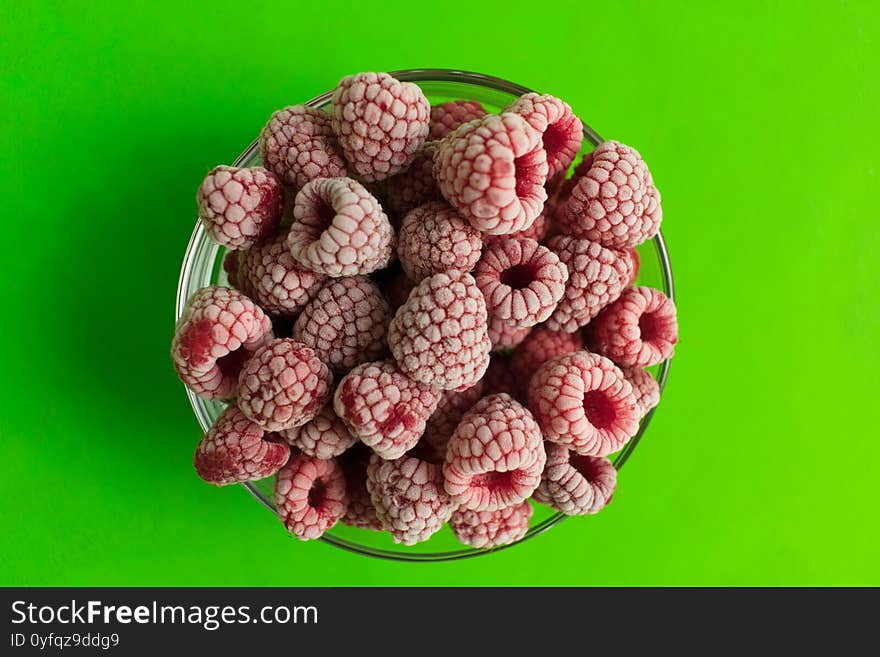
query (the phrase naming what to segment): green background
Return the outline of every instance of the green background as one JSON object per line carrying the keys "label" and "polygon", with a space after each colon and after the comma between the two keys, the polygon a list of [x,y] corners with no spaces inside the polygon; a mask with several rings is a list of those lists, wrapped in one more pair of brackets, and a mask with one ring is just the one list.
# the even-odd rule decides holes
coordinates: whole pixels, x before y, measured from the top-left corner
{"label": "green background", "polygon": [[[369,9],[353,3],[162,2],[140,11],[124,3],[0,3],[0,200],[3,249],[0,446],[0,585],[214,585],[505,584],[736,585],[880,584],[877,399],[880,316],[876,301],[878,237],[878,83],[880,11],[876,2],[739,2],[722,3],[635,2],[475,3],[456,13],[451,3],[382,2]],[[664,400],[642,444],[625,468],[614,504],[596,518],[570,520],[538,539],[496,555],[447,565],[395,564],[351,555],[320,543],[298,544],[239,487],[218,490],[197,480],[190,461],[199,430],[168,357],[178,267],[194,222],[194,190],[210,166],[231,160],[250,142],[273,109],[322,93],[346,73],[431,66],[483,71],[564,97],[601,134],[634,144],[646,155],[663,196],[667,237],[677,285],[682,336]]]}

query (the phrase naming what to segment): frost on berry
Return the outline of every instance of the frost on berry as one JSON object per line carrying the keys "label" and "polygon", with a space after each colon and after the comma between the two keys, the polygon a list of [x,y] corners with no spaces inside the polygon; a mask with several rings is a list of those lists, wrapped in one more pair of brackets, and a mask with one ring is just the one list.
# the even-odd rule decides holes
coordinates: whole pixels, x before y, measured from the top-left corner
{"label": "frost on berry", "polygon": [[410,545],[425,541],[438,531],[451,516],[457,506],[444,489],[441,466],[409,455],[390,461],[381,459],[378,455],[373,455],[367,467],[367,486],[377,515],[384,529],[390,532],[395,542]]}
{"label": "frost on berry", "polygon": [[387,360],[358,365],[341,380],[334,395],[334,410],[349,428],[351,432],[383,458],[396,459],[416,445],[424,430],[426,421],[436,408],[440,398],[440,391],[411,379],[402,373],[393,361]]}
{"label": "frost on berry", "polygon": [[358,441],[351,433],[345,424],[335,413],[331,404],[327,404],[317,415],[303,425],[280,431],[279,435],[291,446],[298,449],[306,455],[321,459],[328,459],[341,455]]}
{"label": "frost on berry", "polygon": [[394,230],[378,202],[360,183],[348,178],[321,178],[308,183],[297,194],[294,205],[294,220],[287,238],[287,245],[294,258],[309,270],[335,277],[369,273],[385,267],[391,258],[394,239]]}
{"label": "frost on berry", "polygon": [[345,476],[348,504],[347,510],[341,521],[347,525],[369,530],[382,530],[382,525],[377,516],[376,511],[366,484],[366,468],[372,454],[371,450],[361,443],[356,443],[352,448],[339,458],[338,462],[342,468]]}
{"label": "frost on berry", "polygon": [[541,243],[547,237],[550,231],[551,227],[550,213],[545,210],[541,212],[529,228],[506,235],[484,235],[483,239],[484,245],[491,245],[500,242],[504,242],[510,239],[531,239]]}
{"label": "frost on berry", "polygon": [[547,328],[558,331],[573,332],[587,324],[606,306],[618,298],[631,274],[631,262],[624,252],[603,247],[597,243],[559,234],[548,241],[548,246],[566,267],[569,275],[564,294],[546,323]]}
{"label": "frost on berry", "polygon": [[286,243],[287,233],[283,232],[267,243],[253,247],[241,253],[238,279],[241,286],[265,311],[275,316],[290,317],[298,313],[318,291],[326,279],[324,275],[306,269],[292,257]]}
{"label": "frost on berry", "polygon": [[385,353],[387,329],[391,318],[391,310],[377,285],[364,275],[329,280],[306,306],[294,324],[293,337],[301,342],[314,349],[319,358],[336,370],[347,370],[358,364],[379,358]]}
{"label": "frost on berry", "polygon": [[534,510],[527,500],[519,504],[493,511],[477,511],[460,509],[455,512],[450,519],[450,526],[460,542],[475,548],[488,548],[511,544],[522,539],[528,531],[529,522]]}
{"label": "frost on berry", "polygon": [[543,326],[538,326],[523,340],[513,353],[510,364],[511,371],[515,379],[526,389],[529,381],[536,370],[546,362],[561,355],[575,352],[582,349],[582,340],[579,333],[567,333],[559,331],[553,331]]}
{"label": "frost on berry", "polygon": [[614,141],[606,141],[591,154],[589,170],[572,186],[566,199],[557,209],[555,217],[561,231],[566,234],[587,239],[612,248],[635,246],[651,238],[657,233],[662,217],[660,197],[647,166],[637,150]]}
{"label": "frost on berry", "polygon": [[277,176],[287,184],[297,189],[317,178],[347,176],[346,167],[338,144],[331,128],[329,115],[318,109],[301,105],[284,108],[273,113],[260,135],[260,146],[263,163]]}
{"label": "frost on berry", "polygon": [[636,367],[637,368],[626,368],[622,369],[624,376],[631,383],[635,395],[643,416],[658,405],[660,398],[660,391],[659,384],[652,374],[644,369]]}
{"label": "frost on berry", "polygon": [[409,279],[417,282],[436,273],[452,270],[467,272],[472,270],[480,258],[483,244],[480,232],[460,217],[456,211],[443,202],[435,201],[421,205],[407,213],[402,222],[398,237],[397,253],[404,271]]}
{"label": "frost on berry", "polygon": [[630,275],[625,286],[628,287],[634,285],[639,276],[641,260],[638,250],[634,247],[627,247],[624,251],[629,259],[630,265],[629,267]]}
{"label": "frost on berry", "polygon": [[244,363],[256,349],[272,338],[272,322],[253,301],[235,289],[217,286],[210,286],[200,289],[191,295],[177,324],[171,348],[173,364],[182,382],[198,396],[207,399],[228,399],[234,397],[239,373]]}
{"label": "frost on berry", "polygon": [[386,73],[367,72],[343,78],[333,94],[331,111],[331,124],[351,168],[367,182],[382,180],[406,168],[424,143],[428,134],[430,106],[424,94],[416,84],[399,81]]}
{"label": "frost on berry", "polygon": [[322,460],[302,454],[298,454],[290,459],[286,466],[279,471],[275,481],[274,496],[279,518],[290,533],[302,540],[309,540],[319,538],[345,514],[348,502],[345,479],[342,469],[335,460]]}
{"label": "frost on berry", "polygon": [[267,436],[261,428],[249,419],[234,406],[230,406],[220,415],[197,446],[194,458],[194,466],[199,476],[205,481],[219,486],[262,479],[274,474],[288,461],[289,449],[287,445],[271,436]]}
{"label": "frost on berry", "polygon": [[540,214],[548,195],[544,187],[548,172],[545,152],[541,145],[540,135],[518,114],[505,113],[498,115],[489,115],[461,126],[437,144],[434,157],[434,177],[441,192],[448,202],[478,230],[491,235],[509,234],[529,228]]}
{"label": "frost on berry", "polygon": [[564,294],[569,274],[566,267],[557,255],[533,239],[510,239],[492,244],[484,251],[474,271],[474,278],[486,301],[488,311],[491,316],[508,322],[516,326],[527,327],[536,325],[549,317]]}
{"label": "frost on berry", "polygon": [[541,482],[534,494],[534,499],[551,507],[567,515],[580,515],[595,514],[607,505],[611,498],[615,489],[617,478],[617,471],[611,462],[605,457],[583,456],[573,452],[563,445],[547,442],[545,446],[547,459]]}
{"label": "frost on berry", "polygon": [[549,176],[566,171],[580,150],[583,138],[583,123],[572,111],[569,105],[556,97],[547,94],[527,93],[509,105],[506,110],[520,115],[541,134],[542,144],[547,156]]}
{"label": "frost on berry", "polygon": [[276,177],[269,171],[261,167],[245,168],[218,166],[209,173],[200,186],[197,195],[199,216],[209,237],[216,242],[232,249],[246,248],[265,239],[273,233],[279,221],[282,205],[282,188]]}
{"label": "frost on berry", "polygon": [[622,448],[637,432],[641,416],[639,406],[630,384],[619,369],[607,358],[583,350],[563,355],[543,364],[532,377],[529,385],[528,404],[547,440],[570,447],[579,454],[591,456],[606,456]]}
{"label": "frost on berry", "polygon": [[530,411],[506,394],[486,396],[465,414],[450,439],[443,469],[446,491],[462,508],[483,511],[495,510],[518,504],[528,498],[538,485],[546,458],[540,429]]}
{"label": "frost on berry", "polygon": [[389,328],[389,346],[402,372],[419,382],[445,390],[468,388],[482,377],[488,364],[491,345],[487,331],[487,315],[485,301],[471,274],[455,271],[450,271],[429,276],[414,288],[405,304],[397,310]]}
{"label": "frost on berry", "polygon": [[633,287],[624,291],[618,300],[606,309],[594,322],[591,346],[598,352],[609,358],[622,367],[645,367],[657,364],[672,357],[678,338],[678,328],[675,303],[659,290],[647,287]]}
{"label": "frost on berry", "polygon": [[488,321],[487,328],[492,350],[494,352],[502,351],[512,349],[521,343],[529,334],[532,330],[532,327],[519,327],[509,320],[501,319],[496,316],[491,316]]}
{"label": "frost on berry", "polygon": [[445,391],[442,395],[438,406],[427,422],[423,435],[422,440],[440,462],[444,460],[449,439],[466,411],[470,409],[482,396],[484,387],[482,381],[478,381],[475,385],[461,391]]}
{"label": "frost on berry", "polygon": [[487,113],[482,104],[474,100],[454,100],[431,107],[430,118],[429,139],[434,140],[441,139],[461,125],[475,119],[483,118]]}
{"label": "frost on berry", "polygon": [[332,383],[332,375],[328,367],[319,359],[310,347],[291,339],[277,339],[256,351],[240,372],[238,388],[238,404],[244,414],[267,431],[278,431],[299,426],[311,420],[320,410],[329,397]]}
{"label": "frost on berry", "polygon": [[435,145],[431,142],[427,142],[416,155],[408,168],[393,176],[382,181],[380,185],[383,206],[386,210],[401,216],[413,209],[425,203],[443,199],[433,177],[433,157]]}

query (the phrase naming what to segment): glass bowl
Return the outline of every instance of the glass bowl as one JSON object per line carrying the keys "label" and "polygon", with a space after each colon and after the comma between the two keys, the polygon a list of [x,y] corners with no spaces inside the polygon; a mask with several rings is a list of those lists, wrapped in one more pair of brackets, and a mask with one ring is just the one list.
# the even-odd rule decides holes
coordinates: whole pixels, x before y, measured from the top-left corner
{"label": "glass bowl", "polygon": [[[321,540],[332,545],[363,555],[402,561],[443,561],[473,557],[508,548],[516,544],[490,549],[477,549],[460,545],[448,525],[426,542],[410,547],[395,545],[388,533],[358,529],[337,523]],[[419,84],[432,105],[452,100],[471,99],[481,102],[490,113],[499,111],[515,98],[532,90],[498,78],[464,71],[433,69],[413,69],[392,73],[398,79]],[[214,243],[207,237],[201,223],[197,221],[184,258],[177,291],[176,318],[180,317],[188,297],[199,288],[212,284],[228,284],[222,265],[225,250]],[[642,259],[638,283],[661,289],[669,298],[674,298],[673,281],[668,255],[662,235],[658,234],[654,239],[637,248]],[[519,542],[530,539],[560,523],[567,517],[543,505],[532,502],[535,511],[528,532]],[[201,399],[186,391],[202,431],[206,431],[225,407],[223,403]],[[266,508],[275,513],[272,491],[274,478],[242,484]],[[638,433],[622,450],[610,457],[619,471],[640,442],[653,416],[652,410],[642,421]],[[235,166],[247,167],[262,164],[256,139],[234,162]],[[581,154],[592,151],[603,139],[585,123],[584,128],[585,139]],[[662,393],[668,374],[669,360],[651,369],[658,382]],[[311,107],[326,108],[331,102],[332,90],[305,103]],[[574,522],[589,522],[588,518],[576,518]]]}

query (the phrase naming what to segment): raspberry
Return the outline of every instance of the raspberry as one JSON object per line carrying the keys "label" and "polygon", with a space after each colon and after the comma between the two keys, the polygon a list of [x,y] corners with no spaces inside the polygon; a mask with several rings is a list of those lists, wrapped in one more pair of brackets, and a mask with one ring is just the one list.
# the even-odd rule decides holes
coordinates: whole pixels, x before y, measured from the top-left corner
{"label": "raspberry", "polygon": [[483,382],[479,381],[471,387],[461,391],[447,391],[443,393],[436,409],[427,422],[423,433],[422,440],[442,462],[445,458],[446,448],[451,436],[464,414],[483,396]]}
{"label": "raspberry", "polygon": [[434,177],[443,196],[477,229],[491,235],[507,234],[529,228],[541,212],[547,196],[544,186],[548,172],[545,152],[541,146],[540,135],[520,115],[505,113],[498,115],[490,115],[463,125],[438,143],[434,157]]}
{"label": "raspberry", "polygon": [[366,468],[372,453],[366,446],[358,442],[354,447],[346,452],[339,460],[345,476],[348,499],[348,508],[341,521],[345,524],[363,529],[374,530],[382,530],[382,525],[378,518],[366,485]]}
{"label": "raspberry", "polygon": [[640,257],[639,253],[635,247],[628,247],[624,250],[630,262],[630,266],[629,268],[631,272],[628,280],[625,287],[633,286],[638,278],[640,270]]}
{"label": "raspberry", "polygon": [[547,460],[541,482],[534,494],[534,499],[551,507],[567,515],[578,515],[595,514],[607,505],[613,494],[616,485],[617,471],[608,459],[603,457],[584,456],[573,453],[565,446],[547,442],[545,445]]}
{"label": "raspberry", "polygon": [[333,411],[332,404],[328,404],[314,417],[303,425],[280,431],[280,436],[291,446],[298,449],[308,456],[320,459],[328,459],[338,456],[354,445],[357,440],[350,432],[347,427]]}
{"label": "raspberry", "polygon": [[332,99],[331,123],[351,167],[367,182],[382,180],[406,168],[425,141],[428,133],[430,106],[421,89],[413,83],[401,82],[386,73],[362,73],[341,79]]}
{"label": "raspberry", "polygon": [[171,353],[175,369],[182,382],[197,395],[206,399],[228,399],[234,397],[239,373],[243,364],[256,349],[273,337],[270,318],[246,296],[234,289],[216,286],[209,286],[198,290],[189,298],[177,325],[172,343]]}
{"label": "raspberry", "polygon": [[346,370],[360,363],[379,358],[386,350],[385,341],[392,311],[378,288],[366,275],[329,280],[305,307],[294,325],[293,338],[314,349],[319,358],[336,370]]}
{"label": "raspberry", "polygon": [[199,216],[208,235],[214,241],[231,249],[246,248],[261,241],[273,233],[281,215],[282,199],[281,185],[272,173],[262,167],[246,168],[219,166],[210,172],[200,185],[197,195]]}
{"label": "raspberry", "polygon": [[484,385],[484,394],[488,395],[492,394],[505,393],[516,399],[520,399],[520,387],[514,378],[510,368],[510,357],[496,353],[491,356],[490,363],[482,380]]}
{"label": "raspberry", "polygon": [[617,301],[608,307],[594,323],[591,344],[596,351],[609,358],[622,367],[645,367],[657,364],[672,357],[678,338],[678,327],[675,304],[660,291],[649,287],[636,287],[625,290]]}
{"label": "raspberry", "polygon": [[288,235],[287,244],[294,258],[308,269],[335,277],[369,273],[387,265],[392,253],[394,230],[378,202],[359,182],[346,178],[321,178],[307,183],[297,195],[294,206],[294,222]]}
{"label": "raspberry", "polygon": [[430,117],[429,140],[439,140],[463,124],[475,119],[481,118],[487,114],[486,110],[478,101],[470,100],[455,100],[431,107]]}
{"label": "raspberry", "polygon": [[327,366],[320,361],[312,349],[292,339],[276,339],[255,352],[240,373],[238,388],[238,404],[242,411],[252,420],[268,431],[278,431],[299,426],[311,420],[320,410],[329,396],[332,383],[332,376]]}
{"label": "raspberry", "polygon": [[334,398],[334,408],[337,414],[346,424],[351,432],[383,458],[392,459],[400,457],[417,443],[424,430],[426,421],[437,407],[441,393],[435,389],[412,380],[403,374],[392,360],[387,360],[358,365],[342,379],[336,390]]}
{"label": "raspberry", "polygon": [[546,362],[558,356],[582,349],[582,341],[579,333],[567,333],[559,331],[553,331],[542,325],[534,329],[516,349],[511,357],[510,368],[515,380],[521,382],[522,389],[527,389],[528,382],[536,370]]}
{"label": "raspberry", "polygon": [[445,490],[462,508],[480,511],[491,511],[518,504],[530,496],[539,483],[546,458],[540,429],[529,411],[505,393],[485,397],[465,414],[449,441],[444,467]]}
{"label": "raspberry", "polygon": [[482,377],[488,364],[491,345],[487,332],[487,317],[485,301],[471,275],[453,270],[426,278],[413,290],[405,304],[398,309],[390,324],[388,339],[390,348],[402,372],[419,382],[445,390],[469,387]]}
{"label": "raspberry", "polygon": [[411,280],[419,281],[431,275],[453,269],[464,272],[472,270],[480,258],[483,244],[480,233],[443,202],[429,202],[412,210],[404,217],[398,237],[397,253],[404,271]]}
{"label": "raspberry", "polygon": [[435,147],[433,143],[427,142],[417,154],[408,168],[401,172],[383,181],[380,186],[383,200],[383,207],[399,215],[403,215],[420,205],[427,202],[443,199],[433,177],[433,155]]}
{"label": "raspberry", "polygon": [[341,467],[333,460],[323,460],[299,454],[290,459],[286,466],[279,471],[275,481],[274,494],[278,515],[288,531],[301,540],[309,540],[319,538],[345,514],[348,502],[344,475]]}
{"label": "raspberry", "polygon": [[265,311],[277,316],[291,317],[300,311],[318,291],[326,279],[324,275],[306,269],[293,258],[286,244],[287,234],[285,232],[265,244],[250,248],[241,255],[238,280],[242,287]]}
{"label": "raspberry", "polygon": [[199,476],[205,481],[220,486],[247,481],[259,480],[273,475],[288,461],[289,449],[287,445],[264,434],[263,430],[249,419],[234,406],[230,406],[220,415],[198,445],[194,457],[194,466]]}
{"label": "raspberry", "polygon": [[528,531],[529,521],[533,513],[533,509],[529,502],[525,501],[519,504],[494,511],[457,510],[450,519],[450,525],[456,536],[461,543],[477,548],[488,548],[511,544],[522,539]]}
{"label": "raspberry", "polygon": [[589,170],[573,186],[568,197],[557,209],[556,220],[563,233],[591,240],[608,247],[619,248],[637,245],[653,237],[657,232],[662,215],[659,196],[646,165],[637,150],[614,141],[608,141],[600,145],[592,154]]}
{"label": "raspberry", "polygon": [[442,466],[407,455],[392,461],[383,460],[377,455],[373,455],[367,467],[367,485],[377,516],[385,529],[391,533],[394,541],[406,545],[412,545],[426,540],[440,529],[451,516],[456,506],[444,489]]}
{"label": "raspberry", "polygon": [[606,248],[594,242],[559,234],[548,241],[549,248],[554,251],[567,268],[569,277],[564,295],[545,324],[552,330],[572,332],[585,325],[604,307],[619,297],[630,274],[631,263],[624,252]]}
{"label": "raspberry", "polygon": [[528,336],[533,327],[519,327],[507,320],[501,319],[496,316],[491,316],[488,321],[487,328],[488,334],[492,347],[492,351],[500,351],[514,348],[518,345]]}
{"label": "raspberry", "polygon": [[488,312],[495,318],[523,327],[533,326],[547,319],[565,293],[568,274],[566,267],[553,252],[531,239],[509,239],[502,242],[496,242],[488,247],[477,264],[474,273],[476,282],[486,300]]}
{"label": "raspberry", "polygon": [[319,178],[343,177],[347,175],[345,163],[331,126],[330,116],[321,110],[301,105],[284,108],[273,113],[260,135],[260,147],[264,164],[286,183],[298,189],[310,181]]}
{"label": "raspberry", "polygon": [[650,372],[640,368],[626,368],[622,370],[625,377],[631,384],[635,395],[643,416],[659,404],[660,394],[659,384]]}
{"label": "raspberry", "polygon": [[581,148],[583,137],[583,123],[572,111],[569,105],[556,97],[547,94],[527,93],[509,105],[506,111],[521,115],[534,128],[542,135],[542,143],[547,155],[548,173],[551,176],[561,171],[566,171]]}
{"label": "raspberry", "polygon": [[529,228],[506,235],[485,235],[483,239],[484,244],[490,245],[510,239],[531,239],[541,243],[549,233],[551,226],[549,215],[546,211],[542,211]]}
{"label": "raspberry", "polygon": [[637,431],[640,418],[640,410],[631,386],[619,369],[607,358],[584,350],[560,356],[542,365],[532,377],[529,386],[529,406],[536,418],[546,439],[570,447],[581,455],[604,456],[621,449]]}

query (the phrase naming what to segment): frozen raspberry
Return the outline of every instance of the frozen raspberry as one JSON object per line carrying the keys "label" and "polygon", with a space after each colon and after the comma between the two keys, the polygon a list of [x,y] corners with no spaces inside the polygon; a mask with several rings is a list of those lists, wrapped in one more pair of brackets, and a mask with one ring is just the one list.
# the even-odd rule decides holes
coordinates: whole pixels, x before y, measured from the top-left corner
{"label": "frozen raspberry", "polygon": [[625,290],[618,300],[608,307],[594,323],[591,345],[597,352],[609,358],[622,367],[645,367],[657,364],[672,357],[678,338],[678,327],[675,304],[660,291],[649,287],[636,287]]}
{"label": "frozen raspberry", "polygon": [[509,105],[506,111],[521,115],[534,128],[542,135],[542,143],[547,155],[548,173],[551,176],[561,171],[566,171],[580,150],[583,138],[583,123],[572,111],[569,105],[556,97],[547,94],[527,93]]}
{"label": "frozen raspberry", "polygon": [[279,471],[274,485],[274,496],[279,518],[290,533],[302,540],[309,540],[319,538],[345,514],[348,502],[345,478],[341,467],[333,460],[323,460],[299,454],[290,459],[286,466]]}
{"label": "frozen raspberry", "polygon": [[616,485],[617,471],[610,461],[605,457],[583,456],[572,452],[565,446],[547,442],[545,445],[547,460],[541,482],[534,494],[534,499],[551,507],[567,515],[578,515],[595,514],[607,505],[613,494]]}
{"label": "frozen raspberry", "polygon": [[419,281],[434,274],[450,270],[471,271],[480,258],[483,243],[480,233],[457,214],[455,210],[444,203],[435,201],[424,204],[407,213],[403,220],[398,237],[397,253],[404,271],[411,280]]}
{"label": "frozen raspberry", "polygon": [[264,434],[264,430],[251,421],[236,407],[230,406],[219,416],[205,436],[198,444],[194,458],[194,466],[199,476],[207,482],[220,486],[247,481],[259,480],[273,475],[287,462],[289,455],[289,447],[284,443]]}
{"label": "frozen raspberry", "polygon": [[398,276],[394,277],[383,289],[386,298],[393,312],[405,303],[416,284],[403,273],[401,272]]}
{"label": "frozen raspberry", "polygon": [[450,519],[450,525],[456,536],[461,543],[477,548],[488,548],[511,544],[522,539],[528,531],[530,519],[533,513],[533,509],[529,502],[525,501],[519,504],[494,511],[457,510]]}
{"label": "frozen raspberry", "polygon": [[443,199],[433,177],[433,162],[434,144],[428,141],[417,154],[408,168],[401,172],[383,181],[380,186],[384,208],[401,216],[413,209],[427,202]]}
{"label": "frozen raspberry", "polygon": [[486,301],[488,311],[492,317],[523,327],[533,326],[547,319],[565,293],[568,276],[567,268],[553,252],[531,239],[510,239],[489,245],[475,267],[474,277]]}
{"label": "frozen raspberry", "polygon": [[641,368],[626,368],[622,370],[624,375],[632,386],[635,395],[643,416],[658,405],[660,398],[660,393],[659,384],[651,373]]}
{"label": "frozen raspberry", "polygon": [[272,326],[269,317],[247,297],[237,290],[216,286],[209,286],[198,290],[190,297],[175,330],[171,351],[174,366],[182,382],[197,395],[206,399],[228,399],[235,396],[238,376],[243,364],[256,349],[272,338]]}
{"label": "frozen raspberry", "polygon": [[351,167],[367,182],[382,180],[406,168],[428,136],[430,105],[421,89],[413,83],[401,82],[386,73],[372,73],[368,72],[346,77],[341,80],[332,98],[331,123]]}
{"label": "frozen raspberry", "polygon": [[604,456],[621,449],[637,431],[640,418],[640,409],[630,384],[619,369],[607,358],[585,351],[579,351],[558,357],[542,365],[532,377],[529,386],[529,405],[547,440],[568,446],[583,455]]}
{"label": "frozen raspberry", "polygon": [[640,270],[640,257],[639,253],[635,247],[628,247],[624,250],[630,262],[630,275],[625,287],[633,286],[638,278]]}
{"label": "frozen raspberry", "polygon": [[287,234],[283,233],[267,243],[250,248],[241,254],[239,273],[239,282],[242,288],[267,312],[277,316],[291,317],[299,312],[318,291],[326,279],[324,275],[308,270],[293,258],[286,243]]}
{"label": "frozen raspberry", "polygon": [[498,318],[497,316],[491,316],[488,321],[487,329],[493,352],[501,351],[515,348],[528,336],[533,327],[523,327],[517,326],[508,320]]}
{"label": "frozen raspberry", "polygon": [[279,434],[289,445],[298,449],[306,455],[320,459],[328,459],[338,456],[354,445],[357,440],[350,432],[347,427],[333,411],[332,404],[328,404],[312,419],[300,426],[280,431]]}
{"label": "frozen raspberry", "polygon": [[509,394],[512,398],[520,400],[520,387],[518,383],[514,378],[510,366],[510,357],[507,355],[496,353],[491,356],[489,366],[482,380],[484,385],[484,395],[503,393]]}
{"label": "frozen raspberry", "polygon": [[321,110],[301,105],[284,108],[273,113],[260,135],[260,147],[264,164],[277,176],[286,183],[298,189],[310,181],[319,178],[343,177],[347,175],[345,163],[331,126],[330,116]]}
{"label": "frozen raspberry", "polygon": [[387,265],[392,254],[394,230],[378,202],[359,182],[346,178],[321,178],[308,183],[297,193],[294,209],[294,222],[287,237],[287,244],[294,258],[310,270],[336,277],[370,273]]}
{"label": "frozen raspberry", "polygon": [[315,350],[318,357],[336,370],[346,370],[360,363],[376,359],[385,354],[387,329],[391,318],[391,310],[378,287],[367,276],[357,276],[329,280],[304,309],[294,324],[293,337]]}
{"label": "frozen raspberry", "polygon": [[398,309],[389,327],[388,343],[397,363],[403,373],[424,384],[445,390],[468,388],[482,377],[488,364],[491,345],[487,331],[487,317],[485,301],[471,274],[452,270],[426,278],[412,291],[406,303]]}
{"label": "frozen raspberry", "polygon": [[440,391],[412,380],[401,372],[393,361],[387,360],[358,365],[341,380],[334,395],[334,408],[337,414],[357,437],[383,458],[396,459],[416,445],[424,430],[426,421],[436,408],[440,398]]}
{"label": "frozen raspberry", "polygon": [[444,392],[436,409],[428,420],[421,440],[430,448],[439,461],[444,461],[448,441],[464,414],[483,396],[483,382],[479,381],[471,387],[461,391],[448,391]]}
{"label": "frozen raspberry", "polygon": [[240,289],[240,286],[238,278],[239,268],[240,266],[239,261],[240,251],[231,250],[226,252],[223,259],[222,265],[230,287]]}
{"label": "frozen raspberry", "polygon": [[251,419],[267,431],[278,431],[300,426],[313,418],[320,410],[331,393],[332,373],[310,347],[291,339],[277,339],[256,351],[240,372],[238,388],[238,404],[242,411]]}
{"label": "frozen raspberry", "polygon": [[491,235],[507,234],[529,228],[541,212],[547,196],[544,186],[547,176],[546,154],[540,143],[540,134],[517,114],[505,113],[500,115],[490,115],[463,125],[437,144],[434,157],[434,177],[443,196],[477,229]]}
{"label": "frozen raspberry", "polygon": [[382,530],[382,525],[377,516],[376,511],[366,484],[366,470],[372,451],[360,442],[338,459],[345,476],[348,499],[348,505],[347,510],[341,521],[347,525],[369,530]]}
{"label": "frozen raspberry", "polygon": [[484,235],[483,240],[484,244],[490,245],[510,239],[531,239],[539,242],[543,241],[550,231],[551,223],[548,213],[544,210],[536,219],[532,226],[526,229],[512,233],[509,235]]}
{"label": "frozen raspberry", "polygon": [[216,242],[231,249],[246,248],[265,239],[273,233],[281,215],[282,201],[282,188],[276,177],[269,171],[261,167],[245,168],[218,166],[209,173],[199,187],[197,195],[199,216],[209,237]]}
{"label": "frozen raspberry", "polygon": [[567,267],[569,278],[564,294],[546,323],[547,329],[572,332],[585,325],[605,307],[619,297],[631,273],[631,262],[624,252],[603,247],[597,243],[559,234],[548,241],[548,246]]}
{"label": "frozen raspberry", "polygon": [[519,381],[523,390],[527,390],[528,382],[537,369],[546,362],[558,356],[581,350],[583,346],[580,333],[567,333],[559,331],[553,331],[543,326],[537,326],[516,349],[511,358],[510,368],[515,380]]}
{"label": "frozen raspberry", "polygon": [[455,100],[431,107],[430,118],[429,139],[434,140],[441,139],[461,125],[475,119],[481,118],[487,114],[486,110],[478,101],[470,100]]}
{"label": "frozen raspberry", "polygon": [[557,209],[555,218],[563,233],[591,240],[608,247],[619,248],[637,245],[656,235],[662,217],[659,194],[654,186],[647,167],[637,150],[614,141],[603,142],[593,153],[589,170],[573,186],[568,197]]}
{"label": "frozen raspberry", "polygon": [[410,456],[404,456],[395,460],[387,461],[374,454],[367,467],[367,487],[377,514],[384,528],[391,533],[395,543],[410,545],[425,541],[438,531],[451,516],[456,506],[444,489],[443,473],[440,465]]}
{"label": "frozen raspberry", "polygon": [[539,483],[546,457],[540,430],[530,411],[506,394],[486,396],[465,414],[450,439],[443,469],[447,493],[466,510],[491,511],[518,504],[530,496]]}

